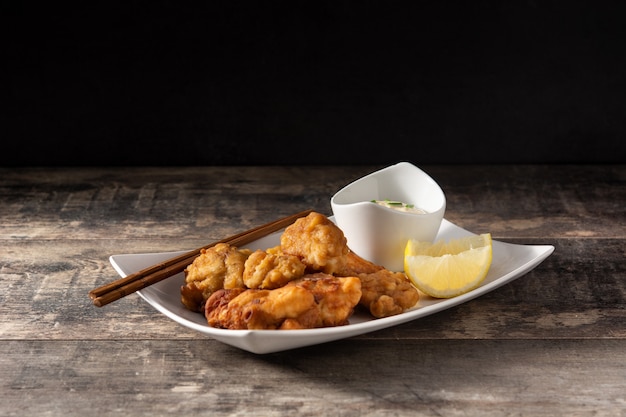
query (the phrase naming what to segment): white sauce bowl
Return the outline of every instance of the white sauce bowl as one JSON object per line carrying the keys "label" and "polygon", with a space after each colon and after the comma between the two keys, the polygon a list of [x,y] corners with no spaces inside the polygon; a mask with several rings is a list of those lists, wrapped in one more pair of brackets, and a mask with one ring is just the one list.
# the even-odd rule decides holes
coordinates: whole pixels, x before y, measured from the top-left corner
{"label": "white sauce bowl", "polygon": [[[331,199],[331,207],[337,224],[345,234],[349,248],[363,258],[393,271],[404,271],[404,249],[408,240],[413,239],[425,241],[434,241],[442,222],[446,206],[445,196],[439,185],[422,170],[407,162],[402,162],[364,176],[341,189]],[[425,210],[426,214],[407,213],[371,202],[386,199],[400,201]]]}

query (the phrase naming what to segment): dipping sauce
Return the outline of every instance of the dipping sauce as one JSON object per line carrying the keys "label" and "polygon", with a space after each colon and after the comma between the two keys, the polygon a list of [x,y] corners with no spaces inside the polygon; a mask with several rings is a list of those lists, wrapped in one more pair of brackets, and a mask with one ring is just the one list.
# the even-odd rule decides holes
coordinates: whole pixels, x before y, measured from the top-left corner
{"label": "dipping sauce", "polygon": [[371,200],[371,202],[399,211],[406,212],[414,214],[427,214],[427,212],[420,208],[416,207],[412,204],[407,204],[402,202],[385,199],[386,200]]}

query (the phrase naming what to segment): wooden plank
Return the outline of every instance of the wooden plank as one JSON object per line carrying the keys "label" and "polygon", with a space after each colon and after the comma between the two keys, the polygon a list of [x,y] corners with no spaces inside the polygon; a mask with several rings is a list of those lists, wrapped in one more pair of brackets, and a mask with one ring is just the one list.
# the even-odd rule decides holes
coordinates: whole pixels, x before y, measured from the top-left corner
{"label": "wooden plank", "polygon": [[376,416],[456,415],[473,416],[532,415],[537,416],[613,416],[622,414],[626,404],[626,341],[622,340],[513,340],[418,340],[398,341],[363,340],[356,343],[345,341],[263,356],[257,356],[207,340],[164,341],[160,340],[3,341],[0,345],[0,415],[83,415],[87,412],[102,415],[221,415]]}
{"label": "wooden plank", "polygon": [[[330,216],[330,196],[342,186],[375,168],[351,167],[343,169],[327,167],[245,167],[233,169],[207,167],[203,168],[173,168],[165,171],[154,168],[122,168],[107,170],[99,168],[79,168],[63,170],[0,169],[0,217],[0,238],[128,238],[143,237],[147,239],[191,237],[216,239],[237,229],[245,229],[300,210],[312,208]],[[560,167],[478,167],[461,168],[433,167],[427,171],[442,184],[448,199],[446,218],[476,233],[487,231],[500,238],[528,238],[548,240],[553,236],[572,237],[625,237],[624,222],[626,215],[626,166]]]}
{"label": "wooden plank", "polygon": [[548,239],[553,236],[578,238],[591,237],[616,237],[623,238],[626,234],[626,166],[570,166],[566,165],[546,166],[530,165],[521,166],[498,165],[494,166],[469,166],[462,168],[434,167],[429,171],[445,190],[448,201],[446,218],[476,233],[490,231],[497,237],[504,238],[528,237]]}
{"label": "wooden plank", "polygon": [[425,168],[447,190],[448,219],[474,232],[491,231],[495,239],[521,244],[554,244],[557,250],[536,269],[512,283],[461,306],[407,324],[334,343],[263,356],[251,355],[175,324],[134,295],[99,309],[87,297],[88,290],[117,278],[108,261],[109,254],[189,249],[303,209],[312,208],[330,215],[329,198],[335,190],[377,167],[331,167],[43,168],[0,169],[0,347],[0,415],[83,415],[90,410],[101,415],[209,414],[214,415],[481,415],[621,415],[626,407],[626,328],[625,166],[434,166]]}

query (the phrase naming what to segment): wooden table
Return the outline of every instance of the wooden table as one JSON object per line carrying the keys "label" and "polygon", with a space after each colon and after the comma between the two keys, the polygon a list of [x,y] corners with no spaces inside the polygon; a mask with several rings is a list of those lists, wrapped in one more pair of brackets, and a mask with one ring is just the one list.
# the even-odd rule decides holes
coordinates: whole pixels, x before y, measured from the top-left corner
{"label": "wooden table", "polygon": [[101,308],[93,306],[87,294],[91,289],[118,278],[107,259],[110,254],[172,251],[193,248],[309,207],[330,216],[330,196],[342,186],[380,166],[124,168],[0,168],[0,286],[0,416],[146,415],[365,416],[463,415],[478,416],[517,415],[626,416],[626,166],[423,166],[442,186],[448,198],[447,219],[476,233],[491,232],[494,239],[520,244],[552,244],[556,251],[537,268],[517,280],[479,298],[443,312],[388,329],[330,343],[260,356],[218,342],[169,320],[134,294]]}

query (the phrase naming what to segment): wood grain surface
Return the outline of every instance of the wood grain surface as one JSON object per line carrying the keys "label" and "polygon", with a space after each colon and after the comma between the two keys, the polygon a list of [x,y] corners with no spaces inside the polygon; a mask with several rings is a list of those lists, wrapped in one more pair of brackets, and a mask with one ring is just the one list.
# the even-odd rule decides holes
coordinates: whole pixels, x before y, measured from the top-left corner
{"label": "wood grain surface", "polygon": [[0,168],[0,416],[44,415],[201,415],[472,416],[626,416],[626,165],[545,165],[423,166],[441,185],[448,199],[446,219],[475,233],[490,232],[495,239],[518,244],[552,244],[556,251],[537,268],[517,280],[479,298],[443,312],[388,329],[331,343],[267,355],[254,355],[223,344],[177,324],[157,312],[134,294],[99,309],[93,306],[87,292],[118,277],[108,261],[110,254],[154,252],[191,249],[310,207],[330,216],[330,195],[348,183],[380,166],[335,166],[67,168]]}

